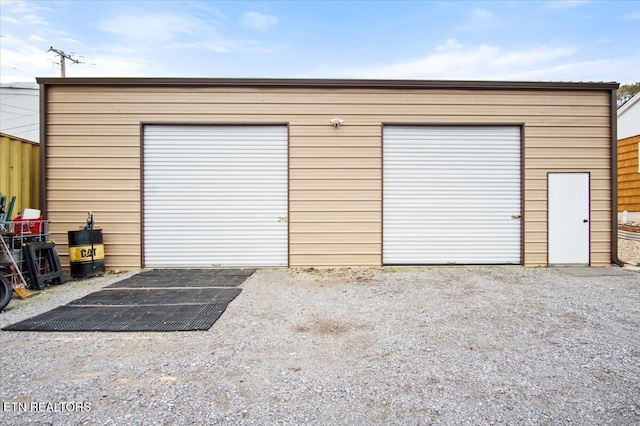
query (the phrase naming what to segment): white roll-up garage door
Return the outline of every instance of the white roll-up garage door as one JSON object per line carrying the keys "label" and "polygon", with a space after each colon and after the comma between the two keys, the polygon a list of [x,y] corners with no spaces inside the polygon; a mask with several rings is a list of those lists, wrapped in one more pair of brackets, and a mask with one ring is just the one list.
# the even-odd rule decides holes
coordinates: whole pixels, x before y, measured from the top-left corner
{"label": "white roll-up garage door", "polygon": [[288,256],[287,198],[288,182],[287,126],[215,126],[145,125],[144,130],[144,264],[149,267],[273,266],[287,266]]}
{"label": "white roll-up garage door", "polygon": [[507,126],[385,126],[383,133],[383,259],[385,264],[519,264],[521,260],[521,195],[520,128]]}

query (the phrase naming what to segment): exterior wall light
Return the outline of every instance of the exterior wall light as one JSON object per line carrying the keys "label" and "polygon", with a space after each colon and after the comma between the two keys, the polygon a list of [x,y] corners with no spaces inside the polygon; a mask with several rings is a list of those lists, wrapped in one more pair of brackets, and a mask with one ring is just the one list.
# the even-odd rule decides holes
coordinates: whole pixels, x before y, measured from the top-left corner
{"label": "exterior wall light", "polygon": [[334,118],[330,120],[330,122],[333,126],[337,128],[338,127],[343,123],[343,119],[338,118]]}

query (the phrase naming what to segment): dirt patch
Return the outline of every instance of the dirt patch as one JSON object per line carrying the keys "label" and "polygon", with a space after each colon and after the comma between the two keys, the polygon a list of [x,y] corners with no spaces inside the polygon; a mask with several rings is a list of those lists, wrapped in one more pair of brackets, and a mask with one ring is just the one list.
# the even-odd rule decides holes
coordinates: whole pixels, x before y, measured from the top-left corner
{"label": "dirt patch", "polygon": [[347,324],[345,324],[333,321],[324,321],[320,320],[322,321],[313,322],[306,325],[300,325],[295,327],[295,331],[301,333],[305,333],[309,332],[318,334],[323,335],[339,335],[344,333],[350,330],[352,328]]}
{"label": "dirt patch", "polygon": [[310,333],[322,336],[337,336],[352,332],[359,332],[373,329],[374,328],[372,324],[352,321],[353,322],[335,320],[319,317],[315,317],[295,326],[294,331],[298,333]]}

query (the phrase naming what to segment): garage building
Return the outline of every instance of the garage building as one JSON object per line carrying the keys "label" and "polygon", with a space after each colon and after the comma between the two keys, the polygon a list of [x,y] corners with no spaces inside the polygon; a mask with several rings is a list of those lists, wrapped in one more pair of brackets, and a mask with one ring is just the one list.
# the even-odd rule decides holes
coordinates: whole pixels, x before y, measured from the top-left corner
{"label": "garage building", "polygon": [[66,265],[66,231],[79,229],[90,210],[104,235],[107,268],[263,266],[324,267],[442,264],[518,264],[537,267],[553,264],[609,265],[617,260],[615,208],[617,204],[616,171],[616,83],[500,82],[373,80],[83,78],[40,78],[41,92],[42,207]]}

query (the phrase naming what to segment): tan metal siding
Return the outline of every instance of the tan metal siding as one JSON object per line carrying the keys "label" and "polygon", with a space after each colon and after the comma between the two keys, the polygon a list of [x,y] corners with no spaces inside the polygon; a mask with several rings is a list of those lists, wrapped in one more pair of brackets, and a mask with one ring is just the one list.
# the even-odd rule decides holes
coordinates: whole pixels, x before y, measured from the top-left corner
{"label": "tan metal siding", "polygon": [[[66,241],[66,230],[77,228],[85,219],[87,210],[92,210],[104,232],[107,268],[130,269],[140,266],[140,229],[138,221],[140,208],[140,122],[207,123],[290,123],[290,266],[379,266],[381,262],[381,186],[381,123],[525,124],[525,211],[524,259],[526,265],[546,265],[546,173],[550,171],[590,171],[592,181],[592,264],[603,265],[610,263],[610,168],[609,137],[610,92],[546,90],[492,90],[300,88],[129,87],[50,86],[47,109],[49,212],[55,240]],[[329,124],[329,119],[336,116],[345,120],[338,130]],[[66,247],[61,243],[60,253],[66,253]]]}
{"label": "tan metal siding", "polygon": [[640,182],[639,153],[640,135],[619,140],[617,145],[618,177],[618,211],[621,212],[625,210],[635,212],[640,211]]}

